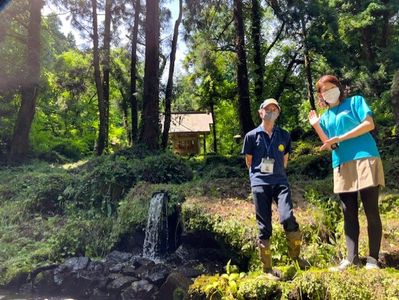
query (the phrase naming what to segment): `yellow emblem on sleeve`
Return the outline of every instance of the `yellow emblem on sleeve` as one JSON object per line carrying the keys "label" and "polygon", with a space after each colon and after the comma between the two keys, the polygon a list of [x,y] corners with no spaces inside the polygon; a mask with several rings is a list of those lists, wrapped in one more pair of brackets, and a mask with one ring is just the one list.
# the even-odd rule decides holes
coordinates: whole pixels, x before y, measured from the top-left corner
{"label": "yellow emblem on sleeve", "polygon": [[284,145],[282,144],[281,143],[278,147],[278,150],[281,152],[283,152],[285,149]]}

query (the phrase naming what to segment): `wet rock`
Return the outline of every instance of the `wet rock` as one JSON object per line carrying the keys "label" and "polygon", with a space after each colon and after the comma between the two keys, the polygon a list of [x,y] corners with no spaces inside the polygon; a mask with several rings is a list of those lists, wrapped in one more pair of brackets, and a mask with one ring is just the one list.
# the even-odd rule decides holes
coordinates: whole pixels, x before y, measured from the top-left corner
{"label": "wet rock", "polygon": [[69,269],[73,271],[76,271],[86,269],[90,261],[91,260],[87,257],[74,257],[66,260],[63,264],[64,265]]}
{"label": "wet rock", "polygon": [[137,281],[138,279],[134,277],[128,276],[122,276],[120,277],[115,279],[108,284],[107,285],[107,290],[115,292],[116,291],[120,291],[131,284],[133,281]]}
{"label": "wet rock", "polygon": [[51,294],[56,293],[60,286],[56,284],[54,280],[54,270],[47,270],[41,272],[36,275],[32,282],[32,286],[33,285],[35,290],[39,293],[47,293]]}
{"label": "wet rock", "polygon": [[110,267],[109,270],[112,273],[118,273],[122,271],[122,270],[125,265],[124,263],[119,263],[115,265]]}
{"label": "wet rock", "polygon": [[175,250],[174,256],[175,254],[180,261],[185,261],[196,258],[195,255],[193,255],[195,251],[190,247],[185,245],[180,245],[176,251]]}
{"label": "wet rock", "polygon": [[[104,266],[101,262],[91,263],[89,258],[83,257],[78,257],[66,260],[64,264],[58,266],[53,273],[53,279],[54,283],[58,288],[57,293],[63,295],[68,295],[75,296],[79,298],[82,298],[91,296],[95,288],[105,288],[107,282],[106,277],[104,274]],[[48,287],[52,287],[51,283]]]}
{"label": "wet rock", "polygon": [[170,272],[170,268],[163,264],[159,264],[155,265],[150,268],[140,267],[142,268],[146,268],[139,272],[137,273],[140,274],[140,277],[147,280],[156,285],[159,286],[165,281],[167,277]]}
{"label": "wet rock", "polygon": [[132,265],[137,268],[142,267],[149,267],[155,265],[155,262],[149,259],[141,257],[133,257],[131,260]]}
{"label": "wet rock", "polygon": [[160,295],[162,295],[162,300],[186,299],[187,295],[187,292],[189,287],[192,282],[191,280],[182,274],[177,272],[172,272],[167,278],[164,284],[160,287],[159,294]]}
{"label": "wet rock", "polygon": [[131,276],[136,274],[136,268],[132,265],[127,265],[122,268],[122,274],[124,275]]}
{"label": "wet rock", "polygon": [[87,267],[87,271],[94,272],[103,273],[101,274],[107,275],[105,274],[109,271],[108,270],[104,264],[103,262],[99,261],[91,261]]}
{"label": "wet rock", "polygon": [[29,275],[29,273],[25,272],[20,272],[7,284],[7,288],[15,290],[19,289],[19,287],[27,282],[27,279]]}
{"label": "wet rock", "polygon": [[108,275],[107,280],[108,283],[117,279],[123,277],[123,275],[119,273],[112,273]]}
{"label": "wet rock", "polygon": [[177,268],[177,271],[186,277],[191,278],[195,278],[201,275],[203,273],[197,268],[195,268],[195,267],[188,264],[181,266]]}
{"label": "wet rock", "polygon": [[136,281],[131,284],[126,290],[122,292],[121,297],[122,300],[147,300],[156,299],[156,295],[158,291],[158,290],[155,285],[154,285],[150,283],[146,280],[139,280],[141,281]]}
{"label": "wet rock", "polygon": [[130,260],[132,256],[132,254],[127,252],[113,251],[107,255],[105,259],[108,264],[115,264],[122,263],[126,262]]}

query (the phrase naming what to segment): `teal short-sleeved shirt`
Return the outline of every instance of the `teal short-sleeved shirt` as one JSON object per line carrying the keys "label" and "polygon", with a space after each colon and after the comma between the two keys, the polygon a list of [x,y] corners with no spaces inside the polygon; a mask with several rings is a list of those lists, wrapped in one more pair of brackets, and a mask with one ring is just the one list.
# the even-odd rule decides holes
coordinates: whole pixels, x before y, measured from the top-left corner
{"label": "teal short-sleeved shirt", "polygon": [[[345,99],[338,105],[327,110],[320,118],[320,126],[329,138],[342,135],[350,131],[364,121],[368,115],[372,116],[372,112],[362,96],[354,96]],[[343,141],[339,143],[339,147],[332,151],[332,165],[334,169],[346,162],[359,159],[371,157],[380,157],[376,143],[372,135],[368,132],[360,136]]]}

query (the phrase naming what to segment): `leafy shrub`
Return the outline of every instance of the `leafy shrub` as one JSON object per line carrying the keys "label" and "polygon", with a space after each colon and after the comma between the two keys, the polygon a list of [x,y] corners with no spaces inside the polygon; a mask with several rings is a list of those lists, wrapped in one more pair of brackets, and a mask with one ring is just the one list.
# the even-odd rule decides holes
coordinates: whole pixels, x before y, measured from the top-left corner
{"label": "leafy shrub", "polygon": [[[385,175],[386,183],[386,187],[394,189],[398,189],[399,175],[399,157],[393,157],[383,161]],[[396,150],[397,149],[397,145],[395,145]]]}
{"label": "leafy shrub", "polygon": [[52,235],[49,240],[51,247],[54,260],[61,258],[81,255],[93,257],[102,257],[107,253],[108,253],[113,244],[111,237],[113,219],[102,217],[104,216],[90,217],[81,213],[73,217],[71,215],[62,227],[60,227],[57,233]]}
{"label": "leafy shrub", "polygon": [[61,196],[66,187],[72,182],[72,177],[64,170],[60,168],[55,168],[48,165],[45,167],[41,164],[32,164],[34,165],[11,168],[1,173],[1,176],[9,182],[0,183],[0,199],[7,201],[21,201],[21,207],[25,213],[30,214],[36,213],[51,214],[61,213],[63,209],[62,197]]}
{"label": "leafy shrub", "polygon": [[242,177],[247,175],[247,172],[243,171],[244,170],[237,167],[236,167],[217,165],[207,173],[205,177],[209,179],[223,178],[227,178]]}
{"label": "leafy shrub", "polygon": [[262,274],[254,278],[249,277],[241,279],[237,294],[237,299],[254,299],[252,300],[259,299],[277,299],[281,297],[282,291],[280,285],[277,281],[269,280],[266,275]]}
{"label": "leafy shrub", "polygon": [[303,272],[297,272],[295,277],[292,282],[286,282],[284,278],[280,281],[274,281],[269,279],[267,275],[256,272],[250,273],[226,272],[226,274],[210,276],[199,276],[189,288],[189,293],[190,299],[292,299],[339,300],[343,299],[350,300],[355,299],[359,300],[374,299],[378,300],[391,299],[397,299],[399,288],[399,278],[396,274],[383,271],[371,272],[364,270],[350,270],[343,272],[336,273],[321,271],[310,270]]}
{"label": "leafy shrub", "polygon": [[321,272],[317,272],[311,271],[302,273],[295,278],[293,282],[299,289],[302,297],[312,299],[362,299],[396,299],[398,288],[397,289],[399,279],[397,275],[386,272],[369,272],[365,270],[350,270],[341,273]]}
{"label": "leafy shrub", "polygon": [[[294,159],[290,161],[287,171],[288,176],[293,175],[297,175],[303,178],[304,176],[308,178],[312,178],[323,179],[327,177],[328,175],[332,174],[331,161],[330,153],[324,152],[320,155],[309,154],[307,155],[299,155]],[[306,147],[300,151],[305,151]]]}
{"label": "leafy shrub", "polygon": [[87,164],[77,173],[76,182],[65,191],[66,198],[74,201],[78,207],[85,208],[96,208],[109,217],[116,212],[118,201],[122,199],[136,182],[143,180],[152,183],[181,183],[192,179],[192,171],[183,160],[170,153],[162,153],[162,154],[147,157],[143,159],[132,158],[128,158],[122,155],[112,155],[95,159]]}
{"label": "leafy shrub", "polygon": [[[86,209],[94,208],[99,210],[104,214],[108,216],[112,215],[116,210],[117,203],[128,191],[137,180],[137,166],[141,163],[136,160],[127,160],[124,156],[105,159],[97,160],[98,164],[89,172],[83,173],[83,176],[75,175],[75,182],[66,189],[64,193],[65,198],[73,201],[78,207]],[[89,170],[84,168],[84,171]]]}
{"label": "leafy shrub", "polygon": [[380,209],[380,213],[385,214],[383,213],[388,213],[392,212],[394,213],[398,211],[399,211],[399,195],[397,194],[389,194],[385,196],[384,196],[380,202],[379,209]]}
{"label": "leafy shrub", "polygon": [[64,156],[73,160],[77,160],[81,158],[82,158],[82,149],[75,144],[69,141],[68,143],[61,143],[54,146],[52,150]]}
{"label": "leafy shrub", "polygon": [[[342,217],[341,209],[339,203],[332,192],[333,188],[332,187],[331,179],[330,178],[323,180],[316,180],[309,184],[305,188],[305,192],[304,196],[307,202],[315,206],[321,210],[322,214],[320,215],[322,224],[323,224],[328,232],[327,233],[328,236],[333,236],[337,225],[341,221]],[[316,216],[318,214],[313,214]]]}
{"label": "leafy shrub", "polygon": [[25,204],[27,211],[33,212],[37,212],[46,215],[53,215],[62,213],[63,209],[62,194],[67,186],[71,183],[72,179],[69,174],[44,174],[35,178],[35,184],[31,186],[27,191]]}
{"label": "leafy shrub", "polygon": [[163,153],[155,156],[150,156],[145,158],[142,165],[139,167],[140,179],[146,181],[153,183],[181,183],[189,181],[194,177],[192,171],[184,161],[176,156],[170,153]]}
{"label": "leafy shrub", "polygon": [[[242,177],[246,169],[245,160],[243,156],[224,156],[213,154],[210,155],[207,155],[201,163],[197,162],[195,163],[191,162],[192,166],[193,166],[200,177],[209,178],[227,178],[227,176],[231,175],[231,177]],[[220,173],[220,175],[217,174]]]}

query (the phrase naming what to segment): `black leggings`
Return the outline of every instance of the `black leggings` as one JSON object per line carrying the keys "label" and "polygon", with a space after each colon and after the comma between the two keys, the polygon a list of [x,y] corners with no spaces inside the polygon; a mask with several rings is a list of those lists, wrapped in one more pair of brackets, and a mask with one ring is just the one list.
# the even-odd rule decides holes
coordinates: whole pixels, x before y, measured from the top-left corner
{"label": "black leggings", "polygon": [[[379,186],[376,186],[363,189],[359,191],[363,205],[367,220],[368,226],[369,254],[372,257],[378,260],[379,253],[382,235],[382,226],[378,206]],[[348,254],[347,259],[351,262],[358,263],[358,253],[359,231],[358,208],[358,192],[339,193],[344,216],[344,229],[345,233],[347,250]]]}

